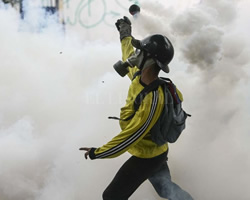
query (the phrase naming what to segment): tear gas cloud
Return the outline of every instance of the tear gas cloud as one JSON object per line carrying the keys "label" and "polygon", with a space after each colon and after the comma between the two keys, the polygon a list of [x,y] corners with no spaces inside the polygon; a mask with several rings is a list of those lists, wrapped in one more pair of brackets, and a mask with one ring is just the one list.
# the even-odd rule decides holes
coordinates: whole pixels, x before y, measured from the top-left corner
{"label": "tear gas cloud", "polygon": [[[58,199],[62,200],[75,199],[100,199],[103,190],[111,180],[120,166],[129,155],[125,154],[116,159],[106,160],[86,161],[78,148],[82,146],[101,146],[119,132],[118,122],[106,120],[108,115],[119,115],[119,109],[124,103],[129,82],[126,78],[120,78],[111,67],[121,56],[118,32],[112,29],[106,29],[117,40],[108,42],[99,38],[90,41],[86,38],[76,37],[72,31],[65,34],[52,18],[47,28],[38,32],[34,18],[40,12],[32,12],[24,21],[20,21],[16,11],[1,5],[0,14],[0,52],[0,127],[0,200],[39,200]],[[250,170],[249,123],[250,119],[249,90],[249,41],[247,37],[250,27],[245,25],[247,21],[247,8],[250,4],[246,1],[202,0],[178,9],[173,3],[172,7],[151,1],[141,1],[141,14],[132,20],[134,36],[140,39],[152,33],[162,33],[168,35],[175,47],[175,58],[170,65],[171,71],[169,75],[184,94],[184,108],[193,115],[188,121],[187,128],[177,143],[170,146],[169,163],[173,180],[192,194],[195,199],[201,200],[216,199],[235,199],[246,200],[250,199],[249,184]],[[160,199],[147,181],[138,190],[131,199],[141,199],[145,200]],[[181,4],[178,0],[176,4]]]}

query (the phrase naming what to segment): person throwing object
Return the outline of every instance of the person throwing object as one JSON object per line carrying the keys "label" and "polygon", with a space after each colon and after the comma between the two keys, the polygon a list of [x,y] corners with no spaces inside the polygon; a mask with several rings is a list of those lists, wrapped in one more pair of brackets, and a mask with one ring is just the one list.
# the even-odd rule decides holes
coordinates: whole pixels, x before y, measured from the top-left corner
{"label": "person throwing object", "polygon": [[[158,77],[160,70],[168,73],[169,69],[168,65],[171,61],[174,55],[174,49],[170,41],[166,36],[159,34],[151,35],[142,40],[137,40],[131,36],[131,23],[127,17],[125,17],[116,21],[116,26],[119,32],[122,50],[122,61],[118,61],[114,66],[115,70],[122,76],[127,75],[131,80],[131,84],[129,88],[125,106],[121,108],[119,123],[120,121],[121,132],[107,143],[99,148],[90,147],[83,147],[79,149],[85,151],[85,158],[96,159],[114,158],[128,151],[132,155],[121,167],[111,182],[103,193],[103,200],[127,200],[145,180],[149,180],[159,195],[163,198],[171,200],[194,200],[190,195],[171,180],[170,172],[167,163],[168,143],[158,146],[151,138],[151,130],[161,115],[164,107],[164,92],[161,86],[147,94],[143,99],[139,107],[135,113],[134,104],[135,99],[142,90],[151,83],[160,78]],[[182,96],[179,90],[177,90],[181,98]]]}

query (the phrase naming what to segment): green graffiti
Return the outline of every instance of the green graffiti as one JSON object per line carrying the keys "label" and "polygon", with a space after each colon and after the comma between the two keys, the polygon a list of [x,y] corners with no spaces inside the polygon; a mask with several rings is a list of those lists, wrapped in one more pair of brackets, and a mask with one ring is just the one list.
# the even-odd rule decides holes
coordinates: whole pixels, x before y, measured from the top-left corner
{"label": "green graffiti", "polygon": [[[103,23],[108,26],[114,26],[107,20],[111,17],[112,18],[116,17],[117,19],[121,14],[116,11],[111,10],[107,10],[107,4],[105,0],[80,0],[75,10],[73,17],[68,16],[65,18],[66,24],[73,26],[78,25],[78,24],[84,28],[88,29],[93,28],[97,26],[102,23]],[[124,10],[128,10],[128,8],[122,4],[119,0],[115,0],[115,2],[119,8],[123,9]],[[70,4],[71,0],[65,0],[63,1],[64,5],[64,9],[71,9]],[[98,5],[99,9],[101,6],[101,11],[97,13],[93,12]],[[139,6],[139,1],[135,0],[130,0],[131,4],[138,4]]]}
{"label": "green graffiti", "polygon": [[[76,8],[74,16],[74,20],[73,23],[69,17],[66,17],[66,24],[72,25],[76,25],[78,20],[79,12],[79,7],[80,9],[82,5],[84,1],[85,0],[81,0],[78,6],[77,5],[77,10]],[[67,5],[70,10],[69,1],[70,0],[67,0]]]}
{"label": "green graffiti", "polygon": [[[87,6],[88,12],[88,14],[86,18],[84,18],[84,20],[81,18],[79,18],[79,21],[80,25],[86,28],[91,28],[96,26],[101,23],[104,19],[106,14],[106,2],[104,0],[100,1],[102,2],[103,11],[99,17],[98,15],[97,19],[94,15],[94,17],[90,14],[92,13],[91,10],[91,2],[95,1],[93,0],[88,0],[88,3],[83,6],[80,10],[79,12],[82,13],[84,13],[84,9],[85,11]],[[88,24],[87,21],[92,21],[92,22]],[[91,20],[96,19],[93,21]],[[80,17],[82,16],[80,15],[79,15]],[[99,4],[100,6],[100,3]]]}

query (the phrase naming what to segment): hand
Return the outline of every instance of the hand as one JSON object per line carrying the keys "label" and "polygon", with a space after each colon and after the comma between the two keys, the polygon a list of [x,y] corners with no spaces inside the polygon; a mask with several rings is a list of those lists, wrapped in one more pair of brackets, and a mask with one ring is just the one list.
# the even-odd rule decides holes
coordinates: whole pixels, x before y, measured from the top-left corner
{"label": "hand", "polygon": [[123,18],[117,20],[117,22],[115,24],[118,30],[119,32],[120,30],[120,25],[124,23],[125,23],[130,26],[131,26],[131,22],[128,17],[124,16]]}
{"label": "hand", "polygon": [[115,24],[120,34],[120,40],[121,40],[126,37],[131,36],[131,23],[128,17],[124,16],[122,19],[118,19],[116,23]]}
{"label": "hand", "polygon": [[89,159],[88,158],[91,148],[83,147],[78,150],[82,150],[86,151],[85,155],[85,159]]}

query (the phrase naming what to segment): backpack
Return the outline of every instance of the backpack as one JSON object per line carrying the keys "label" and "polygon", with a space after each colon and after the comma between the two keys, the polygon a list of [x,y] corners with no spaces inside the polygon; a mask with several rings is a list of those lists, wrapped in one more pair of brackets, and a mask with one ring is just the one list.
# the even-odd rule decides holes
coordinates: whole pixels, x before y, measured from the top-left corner
{"label": "backpack", "polygon": [[159,118],[155,124],[152,128],[150,132],[152,141],[153,141],[160,146],[161,145],[165,144],[167,142],[172,143],[176,142],[179,137],[186,126],[186,119],[187,117],[191,117],[191,115],[186,113],[183,109],[182,106],[182,102],[178,95],[177,90],[176,92],[176,87],[172,81],[170,79],[166,78],[159,78],[161,79],[157,80],[156,81],[158,85],[157,89],[158,88],[160,84],[163,88],[164,94],[164,107],[162,112]]}
{"label": "backpack", "polygon": [[[191,117],[191,115],[185,112],[182,107],[182,102],[177,93],[175,84],[168,78],[161,77],[151,83],[142,90],[137,96],[134,101],[134,113],[126,119],[122,119],[115,117],[108,117],[111,119],[116,119],[126,121],[132,119],[139,107],[142,101],[146,95],[152,91],[157,90],[160,85],[163,87],[164,97],[164,107],[161,114],[159,118],[155,124],[150,131],[152,141],[156,143],[159,147],[167,142],[172,143],[176,142],[182,132],[185,128],[186,117]],[[137,73],[133,79],[138,75]]]}

